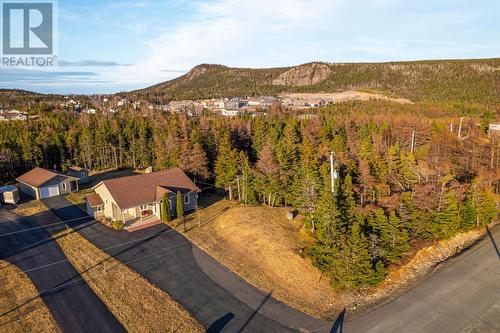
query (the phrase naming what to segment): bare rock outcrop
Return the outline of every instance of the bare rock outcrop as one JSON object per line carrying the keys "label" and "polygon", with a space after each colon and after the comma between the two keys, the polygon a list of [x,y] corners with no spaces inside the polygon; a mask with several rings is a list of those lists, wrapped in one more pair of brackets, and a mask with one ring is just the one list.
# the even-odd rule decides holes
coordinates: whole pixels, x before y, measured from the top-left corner
{"label": "bare rock outcrop", "polygon": [[309,63],[311,64],[306,64],[295,67],[279,75],[279,77],[272,81],[272,85],[297,86],[303,86],[312,85],[320,83],[324,81],[329,77],[332,72],[331,68],[328,64],[320,63]]}

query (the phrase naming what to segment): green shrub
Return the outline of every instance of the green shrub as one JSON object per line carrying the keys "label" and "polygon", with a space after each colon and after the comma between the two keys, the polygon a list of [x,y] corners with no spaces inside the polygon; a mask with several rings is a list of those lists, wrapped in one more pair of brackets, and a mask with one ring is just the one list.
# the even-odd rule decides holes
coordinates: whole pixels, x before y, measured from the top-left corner
{"label": "green shrub", "polygon": [[121,221],[113,221],[111,226],[112,226],[113,229],[118,230],[123,230],[124,228],[124,223]]}

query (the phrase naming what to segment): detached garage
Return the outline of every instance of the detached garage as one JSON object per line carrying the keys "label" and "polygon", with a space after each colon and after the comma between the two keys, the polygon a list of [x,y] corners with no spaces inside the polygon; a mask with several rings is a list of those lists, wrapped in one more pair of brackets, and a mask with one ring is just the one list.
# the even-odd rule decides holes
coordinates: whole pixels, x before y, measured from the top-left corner
{"label": "detached garage", "polygon": [[16,179],[20,184],[21,193],[22,192],[37,199],[41,199],[48,198],[72,192],[78,188],[78,182],[79,178],[75,177],[55,171],[41,168],[35,168]]}

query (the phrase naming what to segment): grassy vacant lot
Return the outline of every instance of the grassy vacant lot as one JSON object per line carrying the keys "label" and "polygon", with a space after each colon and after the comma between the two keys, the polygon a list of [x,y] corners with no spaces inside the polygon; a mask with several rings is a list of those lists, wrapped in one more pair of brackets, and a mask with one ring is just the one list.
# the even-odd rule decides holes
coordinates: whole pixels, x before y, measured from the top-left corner
{"label": "grassy vacant lot", "polygon": [[[199,216],[195,213],[188,217],[187,230],[186,236],[196,244],[227,267],[264,292],[271,292],[274,297],[291,306],[317,317],[327,318],[340,309],[344,302],[342,293],[333,289],[330,285],[328,278],[322,276],[321,272],[311,264],[309,260],[302,257],[301,250],[310,242],[310,238],[301,232],[302,222],[301,218],[290,222],[286,217],[287,209],[263,207],[263,206],[247,207],[235,204],[225,200],[221,200],[200,211]],[[179,230],[183,230],[183,226],[178,226]],[[198,227],[199,222],[202,226]]]}
{"label": "grassy vacant lot", "polygon": [[[133,270],[108,255],[71,229],[53,230],[52,234],[73,266],[80,272],[87,283],[101,299],[125,328],[128,332],[200,332],[204,331],[203,327],[183,308],[166,293],[159,289]],[[46,208],[41,201],[33,201],[18,208],[15,213],[27,216],[43,212],[38,218],[44,218],[46,223],[56,223],[61,221]]]}
{"label": "grassy vacant lot", "polygon": [[0,331],[5,332],[60,332],[59,328],[43,300],[38,295],[38,291],[29,278],[19,269],[15,266],[5,261],[0,261]]}

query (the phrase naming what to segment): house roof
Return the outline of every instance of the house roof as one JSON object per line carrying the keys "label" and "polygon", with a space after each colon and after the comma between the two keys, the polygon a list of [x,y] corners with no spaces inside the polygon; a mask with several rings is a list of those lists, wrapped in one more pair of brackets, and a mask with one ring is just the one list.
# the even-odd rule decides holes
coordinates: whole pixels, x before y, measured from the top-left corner
{"label": "house roof", "polygon": [[53,179],[60,176],[77,180],[79,179],[60,172],[55,171],[37,167],[22,175],[16,179],[18,181],[34,187],[39,187]]}
{"label": "house roof", "polygon": [[104,203],[102,199],[98,194],[94,193],[95,194],[91,194],[86,197],[88,202],[92,208],[93,207],[99,206],[104,204]]}
{"label": "house roof", "polygon": [[182,170],[177,168],[167,170],[145,174],[112,179],[102,181],[97,187],[101,185],[105,185],[118,206],[122,209],[130,208],[149,203],[156,202],[162,197],[165,192],[175,193],[179,190],[181,193],[200,192],[199,188],[192,182]]}
{"label": "house roof", "polygon": [[78,172],[83,171],[88,171],[88,169],[77,166],[72,166],[67,169],[69,170]]}

